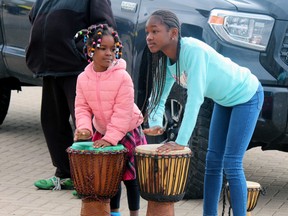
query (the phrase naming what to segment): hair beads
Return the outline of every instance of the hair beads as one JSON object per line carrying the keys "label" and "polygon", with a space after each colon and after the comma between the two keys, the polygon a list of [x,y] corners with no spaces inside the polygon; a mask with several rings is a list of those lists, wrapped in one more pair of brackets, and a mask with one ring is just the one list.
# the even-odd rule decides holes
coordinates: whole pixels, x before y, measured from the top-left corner
{"label": "hair beads", "polygon": [[[83,46],[83,51],[89,63],[90,61],[91,63],[95,50],[96,49],[101,47],[102,37],[106,35],[110,35],[114,38],[115,44],[115,58],[118,59],[122,57],[122,44],[118,35],[118,33],[106,24],[102,24],[98,25],[92,25],[87,29],[80,30],[74,37],[74,39],[76,43],[80,41],[81,39],[85,44],[84,48]],[[88,56],[88,46],[89,48],[90,53]]]}

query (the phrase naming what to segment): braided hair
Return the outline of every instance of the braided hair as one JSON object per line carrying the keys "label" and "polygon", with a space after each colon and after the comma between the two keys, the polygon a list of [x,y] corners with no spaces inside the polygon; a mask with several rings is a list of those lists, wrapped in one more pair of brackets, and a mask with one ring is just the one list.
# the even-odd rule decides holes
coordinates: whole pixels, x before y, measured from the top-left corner
{"label": "braided hair", "polygon": [[[167,64],[167,57],[161,50],[156,53],[151,53],[148,48],[147,57],[148,64],[147,75],[152,74],[152,87],[150,100],[148,106],[148,110],[146,118],[147,121],[147,116],[155,109],[156,109],[162,95],[164,88],[166,76]],[[167,27],[167,31],[173,28],[178,28],[178,40],[176,58],[176,79],[179,84],[180,81],[180,72],[179,63],[180,45],[181,33],[180,35],[181,28],[179,20],[176,15],[172,12],[167,10],[157,10],[150,16],[155,16],[159,19],[161,23]]]}
{"label": "braided hair", "polygon": [[[96,48],[100,48],[101,47],[102,37],[106,35],[110,35],[114,38],[116,50],[115,48],[115,58],[119,60],[122,56],[122,44],[118,34],[114,29],[110,27],[106,24],[100,24],[98,25],[92,25],[87,29],[83,29],[77,32],[75,36],[74,35],[74,39],[76,43],[82,40],[84,43],[83,52],[88,62],[91,62]],[[88,47],[91,47],[90,53],[88,56]]]}

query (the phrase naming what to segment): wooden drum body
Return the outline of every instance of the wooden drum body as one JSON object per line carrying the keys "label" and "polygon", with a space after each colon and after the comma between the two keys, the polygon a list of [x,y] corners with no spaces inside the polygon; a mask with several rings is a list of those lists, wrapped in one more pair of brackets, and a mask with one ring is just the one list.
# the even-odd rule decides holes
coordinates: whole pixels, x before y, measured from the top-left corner
{"label": "wooden drum body", "polygon": [[[110,215],[110,200],[117,192],[122,178],[125,162],[125,156],[128,150],[124,148],[124,145],[111,146],[103,148],[93,148],[93,142],[77,142],[67,149],[69,157],[71,173],[75,189],[82,200],[82,204],[81,215],[107,215],[99,212],[100,211],[108,211],[107,216]],[[105,210],[98,210],[102,206]]]}
{"label": "wooden drum body", "polygon": [[262,190],[261,185],[259,183],[255,182],[247,181],[247,188],[248,192],[247,197],[248,195],[247,204],[247,212],[250,212],[256,207],[260,193]]}
{"label": "wooden drum body", "polygon": [[154,216],[161,215],[161,207],[166,212],[164,216],[174,215],[174,213],[169,214],[169,209],[174,212],[174,208],[173,203],[179,201],[184,197],[190,161],[192,155],[191,150],[187,147],[183,150],[172,151],[167,153],[157,153],[155,150],[163,144],[149,144],[147,145],[137,146],[135,150],[135,155],[138,181],[140,190],[140,194],[142,198],[148,201],[147,215],[152,215]]}
{"label": "wooden drum body", "polygon": [[[247,216],[252,214],[250,212],[256,207],[260,193],[262,190],[261,185],[259,183],[250,181],[246,181],[247,185]],[[227,183],[226,188],[226,192],[228,199],[228,200],[231,206],[230,199],[229,185]]]}

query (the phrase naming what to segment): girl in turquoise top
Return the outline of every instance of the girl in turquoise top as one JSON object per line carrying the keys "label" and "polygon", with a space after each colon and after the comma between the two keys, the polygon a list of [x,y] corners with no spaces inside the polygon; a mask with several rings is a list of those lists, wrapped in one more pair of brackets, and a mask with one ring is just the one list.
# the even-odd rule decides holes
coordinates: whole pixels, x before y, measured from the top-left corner
{"label": "girl in turquoise top", "polygon": [[246,216],[247,188],[242,162],[244,154],[251,139],[263,102],[263,89],[257,78],[246,68],[240,66],[216,52],[214,49],[199,40],[192,38],[181,38],[180,33],[180,23],[175,14],[169,11],[159,10],[153,13],[146,23],[146,39],[150,54],[149,70],[153,76],[154,87],[151,94],[148,110],[149,118],[149,127],[143,131],[148,135],[161,135],[164,131],[162,123],[166,100],[175,81],[187,90],[188,95],[183,118],[179,132],[175,142],[170,141],[158,148],[159,152],[183,149],[188,143],[194,128],[200,107],[206,97],[214,100],[214,108],[210,127],[208,148],[207,152],[204,185],[204,203],[203,216],[218,216],[217,209],[220,196],[224,170],[229,185],[231,204],[234,216]]}

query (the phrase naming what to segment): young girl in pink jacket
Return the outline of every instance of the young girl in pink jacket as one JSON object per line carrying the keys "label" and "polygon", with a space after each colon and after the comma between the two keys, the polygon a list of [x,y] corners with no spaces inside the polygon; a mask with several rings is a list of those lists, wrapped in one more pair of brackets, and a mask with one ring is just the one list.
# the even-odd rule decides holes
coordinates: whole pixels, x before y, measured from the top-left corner
{"label": "young girl in pink jacket", "polygon": [[[146,140],[141,128],[143,117],[140,111],[134,102],[134,89],[132,80],[126,69],[126,62],[121,57],[122,44],[116,31],[104,24],[96,26],[92,26],[77,33],[76,40],[83,39],[85,43],[84,52],[90,64],[85,69],[78,77],[76,89],[75,110],[76,124],[76,128],[74,136],[75,141],[92,139],[95,148],[105,147],[121,143],[129,150],[127,166],[123,176],[123,180],[127,190],[127,195],[130,212],[130,216],[137,216],[140,205],[140,197],[137,183],[133,152],[136,146],[146,144]],[[118,212],[120,203],[121,189],[118,194],[111,199],[111,211]],[[97,132],[93,132],[93,126]],[[118,213],[114,214],[113,215],[121,215]]]}

